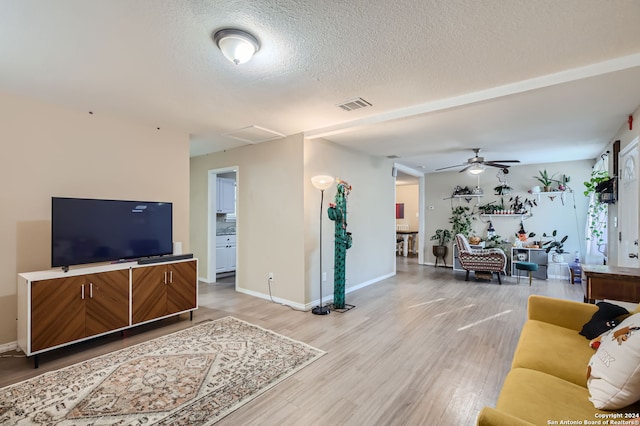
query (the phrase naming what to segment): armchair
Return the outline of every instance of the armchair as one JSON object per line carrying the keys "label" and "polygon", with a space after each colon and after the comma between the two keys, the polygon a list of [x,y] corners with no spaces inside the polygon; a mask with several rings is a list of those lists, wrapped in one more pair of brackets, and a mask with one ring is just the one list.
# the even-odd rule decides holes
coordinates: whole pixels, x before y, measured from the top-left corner
{"label": "armchair", "polygon": [[455,238],[458,251],[458,258],[462,267],[466,272],[465,282],[469,280],[469,271],[486,271],[492,273],[496,271],[499,285],[501,283],[500,273],[505,273],[505,269],[507,261],[504,251],[498,248],[486,249],[475,249],[471,248],[466,237],[461,234],[457,234]]}

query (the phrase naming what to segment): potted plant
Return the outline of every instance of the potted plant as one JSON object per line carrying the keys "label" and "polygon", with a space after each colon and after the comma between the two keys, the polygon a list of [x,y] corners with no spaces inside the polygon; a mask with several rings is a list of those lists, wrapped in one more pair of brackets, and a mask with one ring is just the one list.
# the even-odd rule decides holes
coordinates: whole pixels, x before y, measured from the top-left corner
{"label": "potted plant", "polygon": [[551,186],[554,181],[553,177],[554,177],[556,173],[552,174],[554,175],[549,176],[549,175],[545,168],[543,171],[539,171],[539,176],[534,176],[534,179],[538,180],[543,186],[544,187],[543,191],[546,192],[550,192],[551,190]]}
{"label": "potted plant", "polygon": [[491,248],[501,248],[502,244],[503,244],[501,236],[496,234],[496,235],[489,237],[485,240],[485,247],[486,249]]}
{"label": "potted plant", "polygon": [[510,193],[513,188],[509,186],[505,183],[502,184],[495,187],[494,186],[495,195],[506,195],[510,194]]}
{"label": "potted plant", "polygon": [[447,254],[448,246],[444,245],[451,241],[453,237],[451,231],[447,229],[437,229],[434,235],[429,239],[433,240],[437,240],[437,245],[434,244],[432,248],[433,255],[438,259],[439,258],[444,260]]}
{"label": "potted plant", "polygon": [[537,202],[533,199],[531,200],[527,198],[520,198],[520,196],[510,197],[509,202],[511,203],[510,208],[514,214],[526,214],[530,212],[529,209],[535,206],[537,206]]}
{"label": "potted plant", "polygon": [[555,230],[549,235],[543,232],[543,237],[550,238],[552,239],[543,243],[543,247],[546,246],[546,253],[550,253],[552,249],[555,252],[552,256],[553,262],[562,262],[564,259],[562,255],[564,252],[563,246],[568,237],[567,234],[559,240],[557,238],[557,230]]}

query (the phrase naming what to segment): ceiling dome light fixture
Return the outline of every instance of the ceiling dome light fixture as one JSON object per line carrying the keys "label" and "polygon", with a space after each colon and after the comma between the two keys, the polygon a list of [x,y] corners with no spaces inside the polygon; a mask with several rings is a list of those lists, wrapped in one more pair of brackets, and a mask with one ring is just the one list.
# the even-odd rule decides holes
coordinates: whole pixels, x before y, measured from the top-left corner
{"label": "ceiling dome light fixture", "polygon": [[242,30],[231,28],[217,30],[213,35],[213,39],[222,52],[225,57],[232,62],[237,65],[244,63],[250,60],[255,53],[259,50],[260,46],[259,41],[252,35]]}

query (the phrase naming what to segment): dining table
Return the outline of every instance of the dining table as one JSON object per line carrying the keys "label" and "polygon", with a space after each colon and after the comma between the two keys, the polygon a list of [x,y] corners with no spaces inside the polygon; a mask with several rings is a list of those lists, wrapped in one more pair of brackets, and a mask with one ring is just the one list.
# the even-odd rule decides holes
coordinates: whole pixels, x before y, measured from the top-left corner
{"label": "dining table", "polygon": [[397,230],[396,232],[397,236],[401,236],[403,239],[403,256],[406,257],[408,256],[409,248],[409,242],[411,239],[412,253],[415,254],[416,252],[416,245],[415,241],[419,231],[411,230]]}

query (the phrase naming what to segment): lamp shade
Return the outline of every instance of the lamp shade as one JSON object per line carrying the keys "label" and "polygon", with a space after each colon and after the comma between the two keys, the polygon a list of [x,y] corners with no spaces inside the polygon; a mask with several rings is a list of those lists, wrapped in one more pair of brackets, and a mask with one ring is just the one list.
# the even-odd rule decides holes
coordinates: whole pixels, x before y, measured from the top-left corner
{"label": "lamp shade", "polygon": [[213,38],[225,57],[236,65],[244,63],[251,59],[254,54],[259,50],[260,46],[258,40],[252,35],[244,31],[237,29],[221,29],[214,34]]}
{"label": "lamp shade", "polygon": [[318,175],[311,178],[312,183],[314,187],[320,190],[324,190],[329,188],[333,183],[335,179],[331,176],[325,175]]}

